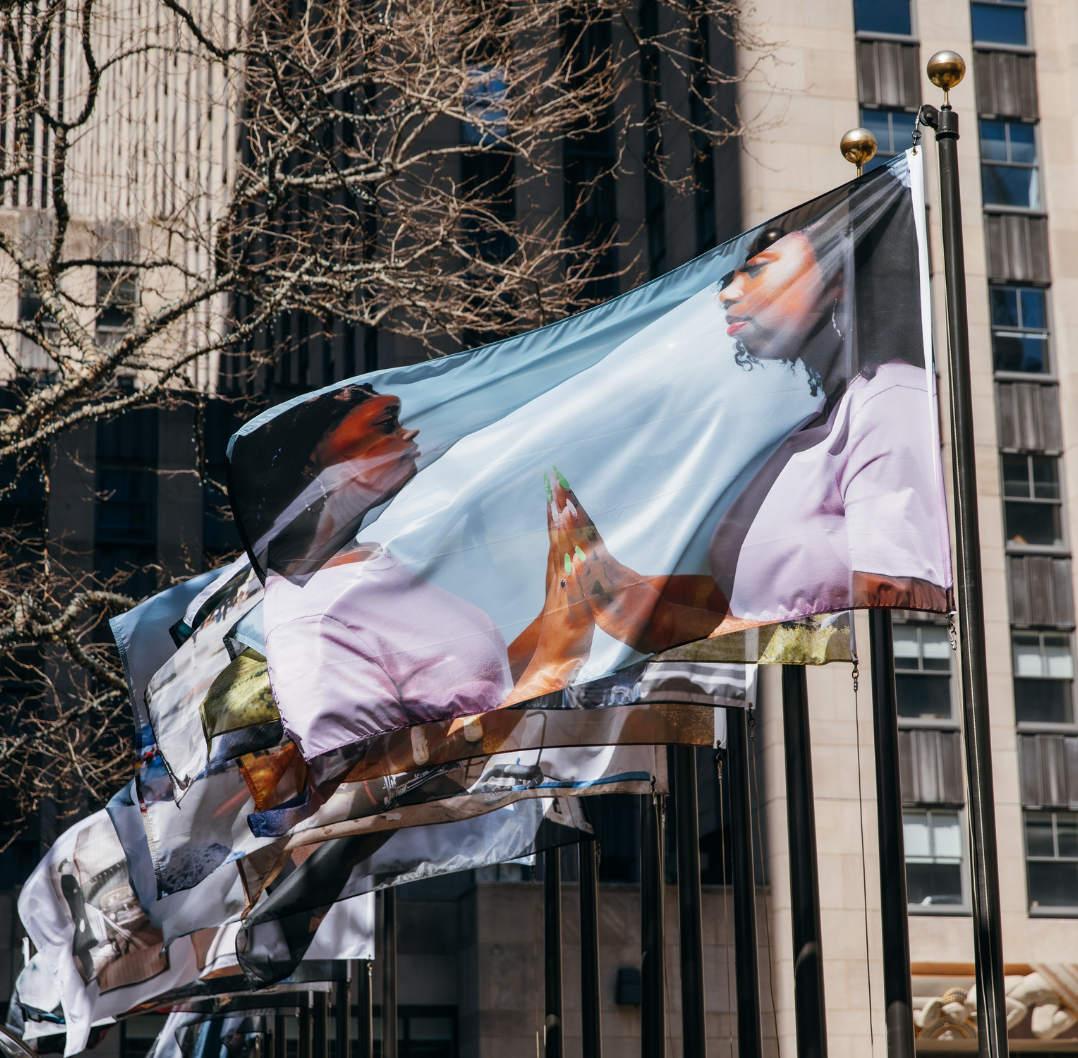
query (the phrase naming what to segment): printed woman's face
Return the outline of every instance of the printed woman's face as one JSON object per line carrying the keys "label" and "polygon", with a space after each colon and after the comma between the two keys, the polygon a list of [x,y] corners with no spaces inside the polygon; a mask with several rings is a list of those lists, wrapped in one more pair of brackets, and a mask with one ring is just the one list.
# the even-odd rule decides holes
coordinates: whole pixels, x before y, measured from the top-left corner
{"label": "printed woman's face", "polygon": [[824,308],[825,285],[810,242],[798,231],[783,237],[749,260],[720,292],[719,297],[726,312],[727,334],[738,339],[747,352],[759,359],[794,359],[801,344],[818,320]]}
{"label": "printed woman's face", "polygon": [[403,485],[414,473],[420,451],[414,440],[419,430],[405,430],[400,423],[400,400],[393,395],[378,395],[364,402],[351,411],[318,446],[313,461],[319,470],[347,462],[356,483],[375,492],[388,494]]}

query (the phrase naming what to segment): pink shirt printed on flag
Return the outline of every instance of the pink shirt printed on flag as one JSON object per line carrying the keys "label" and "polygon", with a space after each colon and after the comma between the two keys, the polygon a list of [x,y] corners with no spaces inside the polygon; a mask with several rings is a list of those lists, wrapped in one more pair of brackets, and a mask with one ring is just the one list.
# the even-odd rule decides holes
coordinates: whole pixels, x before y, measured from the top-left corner
{"label": "pink shirt printed on flag", "polygon": [[264,609],[266,652],[271,683],[285,729],[307,759],[393,729],[497,709],[512,687],[504,638],[485,612],[425,579],[378,545],[359,545],[376,551],[370,559],[325,566],[300,586],[272,573],[267,581]]}

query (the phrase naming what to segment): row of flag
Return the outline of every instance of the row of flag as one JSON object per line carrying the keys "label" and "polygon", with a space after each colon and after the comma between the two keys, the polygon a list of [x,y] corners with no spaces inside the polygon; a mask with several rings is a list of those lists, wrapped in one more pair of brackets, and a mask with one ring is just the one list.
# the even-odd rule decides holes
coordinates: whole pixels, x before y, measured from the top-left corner
{"label": "row of flag", "polygon": [[316,980],[326,961],[373,957],[374,891],[420,879],[517,860],[594,835],[585,800],[599,793],[666,794],[666,745],[721,747],[727,709],[753,705],[757,663],[815,664],[855,657],[851,609],[882,606],[949,612],[951,581],[927,306],[921,160],[911,151],[860,180],[759,227],[626,296],[528,334],[446,359],[368,374],[273,408],[246,424],[229,442],[229,498],[246,553],[231,564],[163,591],[111,623],[127,677],[136,735],[137,772],[104,808],[63,832],[23,888],[18,909],[34,950],[19,978],[8,1025],[27,1042],[65,1035],[64,1054],[79,1054],[102,1026],[141,1010],[177,1010],[153,1054],[189,1053],[192,1033],[230,1033],[241,1049],[263,1015],[254,1010],[211,1030],[181,1011],[194,1000]]}

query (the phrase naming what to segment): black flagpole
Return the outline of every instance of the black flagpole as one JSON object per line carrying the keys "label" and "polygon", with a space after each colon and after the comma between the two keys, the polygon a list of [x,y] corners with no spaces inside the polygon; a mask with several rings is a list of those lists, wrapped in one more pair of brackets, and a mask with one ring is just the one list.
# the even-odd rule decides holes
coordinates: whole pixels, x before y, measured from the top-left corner
{"label": "black flagpole", "polygon": [[383,956],[382,973],[383,979],[382,1024],[382,1058],[397,1058],[398,1052],[397,981],[397,916],[395,887],[390,886],[382,890],[383,902]]}
{"label": "black flagpole", "polygon": [[599,933],[598,924],[598,846],[595,840],[579,842],[579,888],[582,1029],[582,1058],[601,1058],[602,1052]]}
{"label": "black flagpole", "polygon": [[640,798],[641,866],[641,934],[642,952],[641,985],[641,1058],[665,1058],[665,997],[662,821],[660,801],[651,795],[644,795]]}
{"label": "black flagpole", "polygon": [[888,1058],[915,1058],[908,924],[908,908],[904,850],[892,621],[890,610],[876,609],[870,611],[870,638],[880,870],[885,1010]]}
{"label": "black flagpole", "polygon": [[273,1046],[272,1048],[273,1058],[286,1058],[286,1015],[278,1009],[274,1013],[273,1030]]}
{"label": "black flagpole", "polygon": [[312,1058],[311,1045],[310,993],[301,991],[298,996],[298,1033],[297,1058]]}
{"label": "black flagpole", "polygon": [[328,992],[317,991],[313,994],[312,1015],[312,1047],[314,1058],[329,1058],[328,1053]]}
{"label": "black flagpole", "polygon": [[963,77],[966,63],[954,52],[939,52],[928,61],[928,78],[945,92],[944,106],[938,111],[929,106],[921,107],[921,121],[935,129],[939,169],[946,297],[953,474],[957,548],[957,602],[969,815],[979,1054],[999,1058],[1008,1055],[1006,1010],[989,714],[974,437],[957,142],[959,135],[958,117],[949,104],[948,93]]}
{"label": "black flagpole", "polygon": [[762,1035],[759,990],[755,887],[753,859],[749,767],[749,746],[746,710],[741,708],[726,709],[727,725],[727,750],[726,757],[730,796],[731,871],[734,894],[734,926],[738,1040],[738,1058],[762,1058]]}
{"label": "black flagpole", "polygon": [[351,962],[345,960],[344,967],[345,975],[343,980],[337,983],[337,987],[335,1007],[335,1017],[336,1049],[334,1058],[351,1058],[351,998],[350,994]]}
{"label": "black flagpole", "polygon": [[803,666],[783,665],[782,676],[786,782],[793,941],[797,1058],[826,1058],[827,1047],[818,878],[806,674]]}
{"label": "black flagpole", "polygon": [[683,1058],[706,1058],[706,1034],[703,972],[701,886],[700,875],[696,747],[679,745],[674,749],[676,793],[675,797],[681,979]]}
{"label": "black flagpole", "polygon": [[561,901],[561,868],[560,849],[556,847],[544,851],[544,894],[545,1012],[544,1033],[546,1058],[563,1058],[563,1026],[562,1019],[563,999],[562,976]]}
{"label": "black flagpole", "polygon": [[373,1047],[373,960],[360,960],[356,979],[358,1027],[358,1043],[355,1058],[374,1058]]}

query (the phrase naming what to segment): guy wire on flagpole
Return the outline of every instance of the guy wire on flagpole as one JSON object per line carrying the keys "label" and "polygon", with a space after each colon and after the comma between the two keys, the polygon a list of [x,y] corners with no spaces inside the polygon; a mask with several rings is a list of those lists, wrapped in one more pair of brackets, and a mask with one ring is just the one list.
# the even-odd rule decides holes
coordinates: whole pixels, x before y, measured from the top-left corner
{"label": "guy wire on flagpole", "polygon": [[1002,1058],[1008,1054],[1004,977],[988,697],[975,458],[957,142],[959,136],[958,118],[949,103],[949,91],[964,78],[965,62],[956,52],[942,51],[933,55],[926,66],[930,81],[945,92],[942,109],[923,104],[917,120],[935,130],[938,153],[946,294],[950,403],[957,546],[957,602],[959,621],[962,697],[969,811],[979,1053],[990,1058]]}

